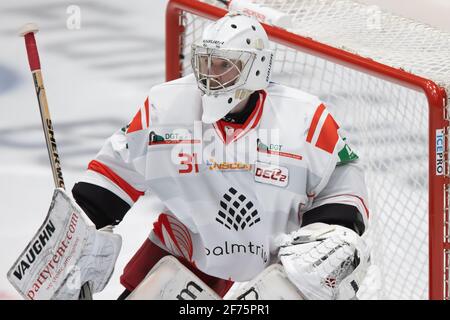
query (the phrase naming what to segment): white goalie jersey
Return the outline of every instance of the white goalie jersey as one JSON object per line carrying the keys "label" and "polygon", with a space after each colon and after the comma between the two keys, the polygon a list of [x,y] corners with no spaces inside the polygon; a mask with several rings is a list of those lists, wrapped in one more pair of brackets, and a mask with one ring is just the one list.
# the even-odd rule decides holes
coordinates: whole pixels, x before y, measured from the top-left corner
{"label": "white goalie jersey", "polygon": [[201,123],[202,110],[200,93],[194,76],[190,75],[152,88],[146,101],[129,124],[110,137],[89,167],[82,181],[100,186],[112,192],[131,206],[147,191],[156,195],[166,208],[155,221],[149,221],[150,240],[173,255],[185,258],[203,272],[213,276],[234,281],[248,281],[270,264],[277,250],[272,241],[277,235],[290,232],[301,227],[304,212],[326,204],[339,203],[356,207],[365,225],[369,216],[364,176],[358,164],[358,158],[341,135],[338,124],[318,98],[295,89],[272,83],[263,91],[259,91],[259,97],[251,114],[244,124],[238,125],[221,120],[212,124]]}

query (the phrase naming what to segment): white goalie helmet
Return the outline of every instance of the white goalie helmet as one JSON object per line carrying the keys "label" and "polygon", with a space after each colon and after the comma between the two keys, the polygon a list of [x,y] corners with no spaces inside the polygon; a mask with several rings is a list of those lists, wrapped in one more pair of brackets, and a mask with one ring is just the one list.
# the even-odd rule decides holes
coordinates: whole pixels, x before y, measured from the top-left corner
{"label": "white goalie helmet", "polygon": [[273,54],[269,47],[269,42],[267,34],[261,25],[255,18],[236,13],[232,13],[227,15],[206,27],[202,36],[201,42],[192,46],[192,66],[199,88],[202,92],[202,102],[203,110],[202,121],[206,123],[212,123],[222,118],[228,113],[240,102],[249,96],[252,92],[266,88],[269,84]]}

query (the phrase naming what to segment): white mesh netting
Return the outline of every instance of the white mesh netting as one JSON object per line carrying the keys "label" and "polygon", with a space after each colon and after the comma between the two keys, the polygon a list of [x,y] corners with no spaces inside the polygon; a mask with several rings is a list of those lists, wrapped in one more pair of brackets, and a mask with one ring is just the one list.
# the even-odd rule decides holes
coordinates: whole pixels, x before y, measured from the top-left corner
{"label": "white mesh netting", "polygon": [[[373,260],[381,267],[383,279],[381,297],[389,299],[428,299],[428,103],[424,94],[393,83],[272,42],[275,53],[275,60],[272,80],[315,94],[323,100],[339,122],[349,141],[364,163],[369,194],[369,207],[371,215],[370,242],[373,246]],[[413,21],[382,12],[375,8],[349,1],[317,0],[260,0],[259,2],[292,15],[294,26],[290,31],[357,54],[388,65],[406,70],[432,80],[450,90],[450,35]],[[183,23],[186,27],[183,37],[183,74],[190,73],[190,45],[200,38],[207,20],[185,13]],[[215,5],[220,6],[218,1],[206,1]]]}

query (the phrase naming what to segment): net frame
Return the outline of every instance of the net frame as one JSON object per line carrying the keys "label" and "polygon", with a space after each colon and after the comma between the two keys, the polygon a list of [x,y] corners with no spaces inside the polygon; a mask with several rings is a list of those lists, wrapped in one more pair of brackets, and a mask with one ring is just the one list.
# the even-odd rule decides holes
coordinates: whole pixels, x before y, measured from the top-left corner
{"label": "net frame", "polygon": [[[392,66],[365,57],[370,56],[370,52],[365,52],[364,57],[344,47],[340,48],[311,39],[311,33],[306,36],[273,26],[264,24],[264,28],[269,36],[270,40],[288,47],[332,62],[414,90],[424,94],[428,103],[428,251],[428,299],[449,299],[449,269],[450,249],[448,217],[449,197],[448,134],[449,134],[448,97],[447,93],[450,87],[450,81],[440,78],[432,79],[405,71],[405,67]],[[217,20],[228,12],[224,9],[203,2],[190,0],[169,0],[166,12],[166,80],[170,81],[183,76],[183,66],[185,45],[183,36],[185,31],[184,13],[188,13],[210,20]],[[437,162],[436,153],[436,144],[437,130],[444,130],[444,150],[443,155],[444,171],[442,175],[436,175]],[[275,4],[283,2],[278,0],[271,0]]]}

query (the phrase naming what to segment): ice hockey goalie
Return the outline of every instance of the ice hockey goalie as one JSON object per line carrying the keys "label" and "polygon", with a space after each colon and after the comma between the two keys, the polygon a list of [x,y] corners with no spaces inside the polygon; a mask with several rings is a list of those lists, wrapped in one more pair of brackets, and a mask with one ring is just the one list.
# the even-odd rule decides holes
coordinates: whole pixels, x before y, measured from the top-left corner
{"label": "ice hockey goalie", "polygon": [[351,299],[356,297],[369,264],[369,251],[364,241],[369,215],[367,194],[360,159],[350,146],[337,121],[317,97],[270,81],[273,58],[267,35],[256,19],[239,14],[229,14],[205,28],[201,41],[192,47],[192,73],[182,78],[153,87],[132,120],[109,138],[72,191],[73,197],[98,228],[119,223],[137,200],[147,192],[156,195],[165,207],[155,221],[149,221],[149,236],[125,268],[120,281],[126,289],[121,298],[133,291],[160,259],[168,255],[174,256],[220,296],[224,296],[234,282],[248,282],[272,264],[281,264],[288,278],[305,299]]}

